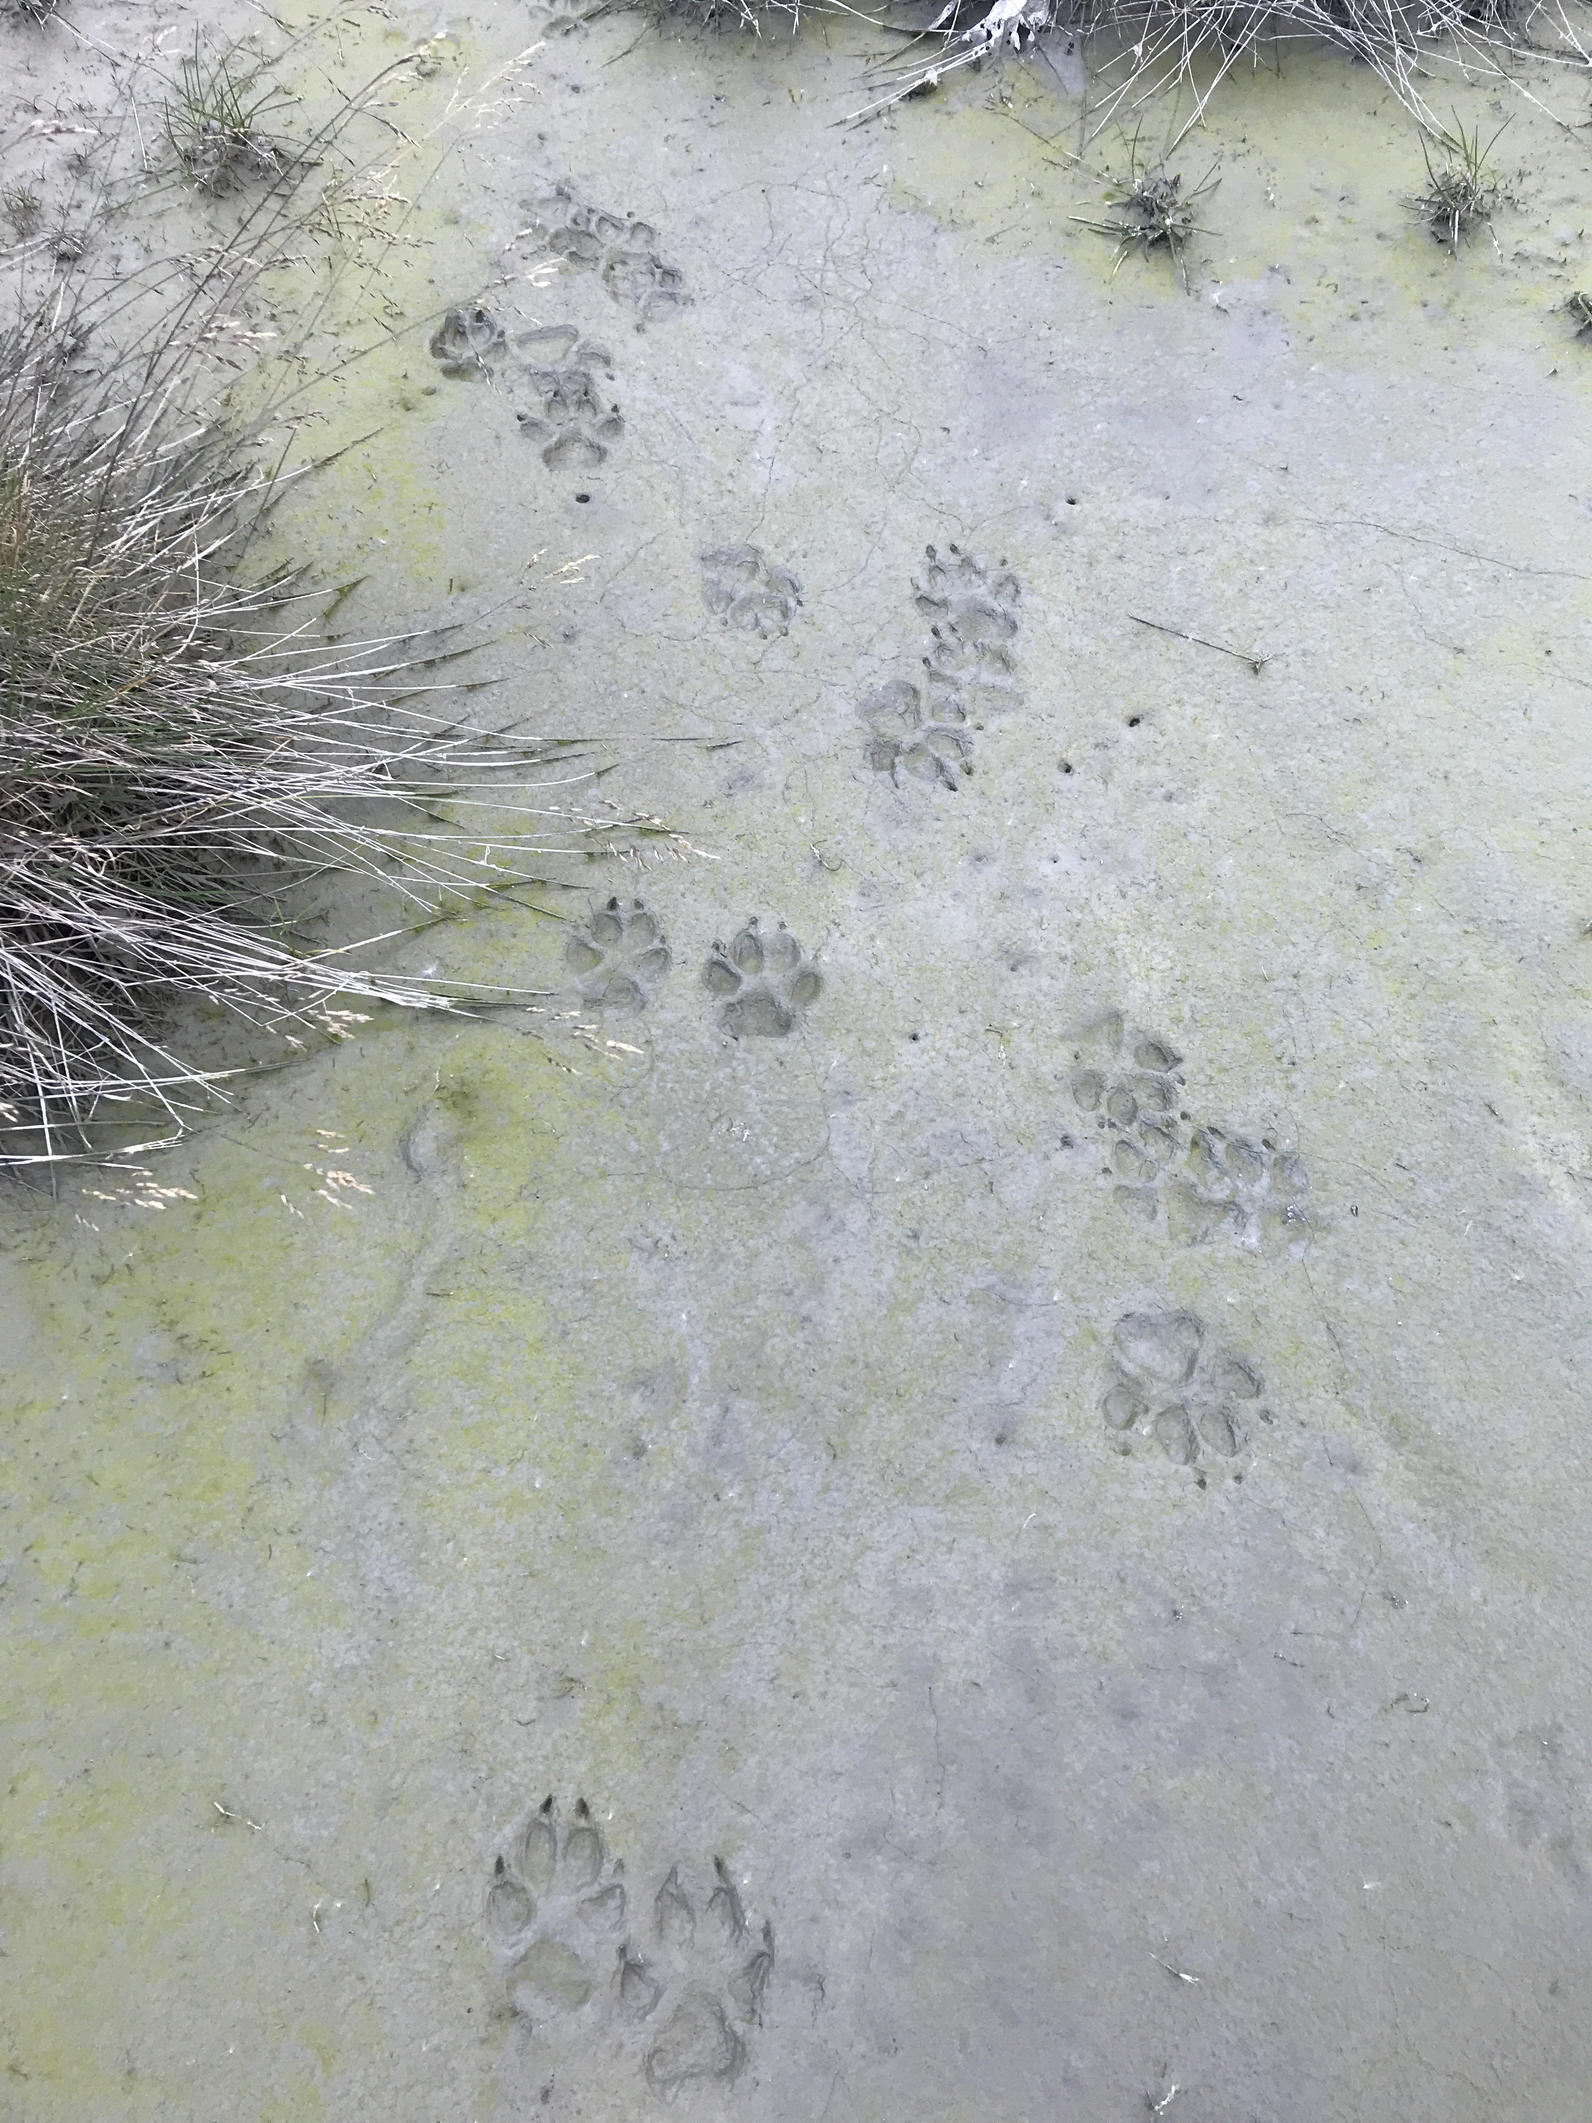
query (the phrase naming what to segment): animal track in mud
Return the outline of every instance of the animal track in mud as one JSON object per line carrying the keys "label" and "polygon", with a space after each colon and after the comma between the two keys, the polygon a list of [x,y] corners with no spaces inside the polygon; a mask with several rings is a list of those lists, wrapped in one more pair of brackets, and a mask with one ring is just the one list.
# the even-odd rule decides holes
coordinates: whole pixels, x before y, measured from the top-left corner
{"label": "animal track in mud", "polygon": [[613,1859],[585,1800],[578,1800],[566,1828],[550,1795],[496,1859],[486,1897],[486,1927],[497,1951],[509,2003],[535,2043],[567,2051],[574,2071],[600,2042],[632,2061],[650,2088],[668,2102],[691,2085],[728,2087],[747,2061],[775,1965],[772,1924],[753,1924],[733,1875],[721,1857],[695,1892],[674,1863],[646,1906],[631,1908],[621,1862]]}
{"label": "animal track in mud", "polygon": [[1195,1312],[1147,1310],[1125,1313],[1116,1323],[1107,1380],[1099,1405],[1104,1425],[1124,1453],[1143,1441],[1179,1466],[1236,1461],[1252,1438],[1255,1424],[1270,1424],[1271,1414],[1261,1403],[1262,1381],[1253,1364],[1221,1344]]}
{"label": "animal track in mud", "polygon": [[449,307],[429,342],[429,350],[445,375],[456,380],[469,380],[483,374],[490,375],[506,351],[506,336],[501,322],[481,304]]}
{"label": "animal track in mud", "polygon": [[857,713],[871,734],[866,754],[870,766],[899,784],[903,775],[957,789],[972,773],[972,733],[954,702],[945,721],[927,720],[919,687],[897,678],[875,689],[860,702]]}
{"label": "animal track in mud", "polygon": [[891,678],[860,701],[857,714],[870,733],[866,753],[869,766],[900,784],[904,776],[955,791],[972,772],[973,733],[983,728],[980,713],[992,707],[1016,703],[1014,642],[1018,631],[1019,581],[1003,560],[992,566],[952,544],[943,549],[926,546],[924,567],[912,583],[917,610],[933,616],[917,683]]}
{"label": "animal track in mud", "polygon": [[671,965],[671,955],[656,916],[638,898],[627,902],[614,896],[592,911],[586,924],[568,938],[565,959],[577,980],[583,1000],[593,1008],[637,1013],[649,1004]]}
{"label": "animal track in mud", "polygon": [[703,984],[719,1003],[717,1014],[721,1029],[734,1038],[787,1036],[822,990],[822,980],[793,934],[781,923],[771,933],[761,930],[756,916],[727,945],[715,941],[703,972]]}
{"label": "animal track in mud", "polygon": [[1195,1128],[1181,1178],[1169,1193],[1168,1206],[1173,1231],[1192,1244],[1224,1236],[1253,1249],[1308,1236],[1310,1222],[1305,1204],[1310,1181],[1300,1158],[1269,1137],[1252,1139],[1209,1124]]}
{"label": "animal track in mud", "polygon": [[1159,1214],[1162,1180],[1186,1150],[1186,1133],[1178,1104],[1183,1083],[1179,1056],[1166,1040],[1140,1030],[1126,1028],[1120,1014],[1113,1011],[1085,1030],[1075,1047],[1070,1089],[1079,1114],[1092,1122],[1106,1147],[1106,1163],[1119,1203],[1151,1221]]}
{"label": "animal track in mud", "polygon": [[1293,1246],[1309,1236],[1308,1175],[1301,1159],[1270,1136],[1251,1138],[1210,1123],[1194,1124],[1180,1102],[1185,1089],[1180,1057],[1162,1037],[1126,1026],[1120,1012],[1109,1012],[1078,1036],[1070,1082],[1071,1097],[1082,1119],[1094,1126],[1106,1150],[1106,1173],[1119,1203],[1148,1222],[1157,1222],[1164,1206],[1172,1235],[1191,1245],[1228,1240],[1257,1251]]}
{"label": "animal track in mud", "polygon": [[940,721],[950,720],[945,705],[954,699],[967,712],[970,702],[982,699],[987,705],[1015,704],[1016,659],[1011,646],[1018,634],[1019,581],[1003,560],[992,566],[951,543],[943,551],[931,545],[926,548],[926,565],[913,584],[917,608],[933,615],[924,661],[929,695]]}
{"label": "animal track in mud", "polygon": [[706,551],[699,556],[703,577],[703,597],[709,609],[737,630],[765,638],[786,633],[801,603],[800,584],[787,568],[771,566],[760,548],[750,543]]}
{"label": "animal track in mud", "polygon": [[605,349],[582,338],[574,326],[551,326],[517,336],[514,351],[525,359],[524,380],[537,401],[537,411],[520,410],[516,416],[523,431],[540,444],[543,461],[552,470],[567,465],[592,468],[602,463],[624,430],[624,418],[599,387],[598,372],[612,377],[612,357]]}
{"label": "animal track in mud", "polygon": [[991,607],[1011,621],[1011,634],[1016,632],[1016,614],[1021,594],[1019,578],[1002,561],[993,569],[952,542],[942,552],[932,545],[925,548],[926,560],[923,572],[912,581],[915,598],[920,610],[949,616],[965,605],[980,604]]}
{"label": "animal track in mud", "polygon": [[614,298],[636,309],[641,322],[679,307],[689,300],[683,273],[663,261],[657,250],[658,232],[652,225],[636,217],[595,207],[580,201],[568,186],[558,185],[551,192],[527,204],[533,219],[525,233],[570,263],[593,268]]}

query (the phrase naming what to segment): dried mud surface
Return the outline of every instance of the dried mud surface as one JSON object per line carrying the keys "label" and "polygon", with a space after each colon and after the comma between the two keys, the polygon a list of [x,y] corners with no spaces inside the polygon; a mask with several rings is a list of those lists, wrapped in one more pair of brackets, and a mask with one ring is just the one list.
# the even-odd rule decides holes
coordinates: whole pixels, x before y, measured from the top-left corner
{"label": "dried mud surface", "polygon": [[[511,606],[494,713],[603,742],[605,796],[670,816],[701,858],[593,865],[565,890],[405,946],[412,965],[547,990],[545,1017],[460,1026],[386,1024],[253,1085],[148,1179],[74,1179],[58,1202],[0,1199],[6,1783],[0,1861],[7,2113],[23,2123],[85,2118],[718,2118],[1108,2123],[1490,2123],[1581,2114],[1592,2061],[1585,1388],[1592,1077],[1586,860],[1591,358],[1555,307],[1588,278],[1585,142],[1513,100],[1496,234],[1450,258],[1412,219],[1419,139],[1369,75],[1306,53],[1225,87],[1179,164],[1220,173],[1185,264],[1113,257],[1079,145],[1072,66],[993,71],[850,132],[865,30],[707,44],[491,5],[463,19],[306,15],[286,76],[347,83],[425,41],[409,126],[536,46],[425,191],[384,293],[382,349],[334,383],[325,433],[361,440],[282,523],[296,555],[360,574],[359,620]],[[0,23],[7,172],[71,217],[76,149],[127,55],[186,45],[191,12],[68,4],[58,24]]]}

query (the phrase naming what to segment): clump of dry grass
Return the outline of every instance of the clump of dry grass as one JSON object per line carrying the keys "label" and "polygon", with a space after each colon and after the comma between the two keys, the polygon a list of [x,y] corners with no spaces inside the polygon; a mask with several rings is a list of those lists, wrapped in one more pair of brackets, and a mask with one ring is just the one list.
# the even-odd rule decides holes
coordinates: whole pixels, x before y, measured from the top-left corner
{"label": "clump of dry grass", "polygon": [[802,0],[597,0],[587,19],[594,20],[638,6],[660,24],[674,24],[709,33],[747,32],[759,35],[776,28],[792,34],[798,29],[803,11]]}
{"label": "clump of dry grass", "polygon": [[1484,148],[1477,128],[1468,135],[1456,119],[1454,131],[1438,134],[1435,160],[1431,144],[1422,142],[1428,189],[1414,201],[1414,211],[1436,240],[1454,251],[1478,229],[1488,224],[1503,193],[1489,157],[1499,135],[1495,133]]}
{"label": "clump of dry grass", "polygon": [[165,102],[165,133],[188,182],[211,195],[222,195],[252,181],[276,182],[293,166],[294,156],[287,144],[273,133],[266,121],[286,101],[274,87],[260,88],[261,70],[241,71],[233,52],[207,54],[197,38],[192,55],[181,60],[176,88]]}
{"label": "clump of dry grass", "polygon": [[[452,663],[470,644],[451,630],[355,641],[330,639],[318,622],[330,591],[263,562],[262,523],[284,484],[281,436],[307,363],[295,347],[288,389],[256,391],[249,421],[214,394],[212,352],[245,344],[252,297],[275,263],[302,255],[311,212],[267,195],[216,250],[153,271],[151,286],[70,294],[58,278],[0,339],[0,1170],[25,1171],[83,1158],[107,1161],[176,1137],[239,1069],[347,1027],[376,1006],[459,1013],[527,996],[367,969],[383,943],[550,876],[558,860],[670,836],[657,820],[582,817],[573,788],[592,781],[558,741],[495,736],[462,714],[468,684]],[[360,903],[386,898],[377,937],[312,943],[347,905],[350,883]]]}
{"label": "clump of dry grass", "polygon": [[1577,339],[1592,337],[1592,293],[1577,291],[1570,295],[1560,307],[1561,311],[1570,318]]}
{"label": "clump of dry grass", "polygon": [[1109,220],[1080,217],[1084,225],[1116,238],[1118,249],[1115,271],[1135,250],[1147,256],[1163,250],[1185,275],[1183,255],[1187,243],[1200,230],[1196,212],[1200,201],[1213,189],[1217,180],[1214,171],[1185,192],[1181,174],[1169,171],[1164,163],[1142,162],[1135,141],[1127,178],[1112,184],[1108,197],[1115,217]]}
{"label": "clump of dry grass", "polygon": [[1109,124],[1145,94],[1178,81],[1196,86],[1195,123],[1218,84],[1239,66],[1262,64],[1292,43],[1335,48],[1373,70],[1423,123],[1436,130],[1422,83],[1439,69],[1468,76],[1503,77],[1525,51],[1586,71],[1589,60],[1575,0],[1419,0],[992,0],[948,0],[914,36],[916,49],[880,79],[880,94],[856,116],[865,117],[938,85],[947,75],[1004,50],[1028,52],[1055,30],[1081,42],[1097,75],[1096,125]]}

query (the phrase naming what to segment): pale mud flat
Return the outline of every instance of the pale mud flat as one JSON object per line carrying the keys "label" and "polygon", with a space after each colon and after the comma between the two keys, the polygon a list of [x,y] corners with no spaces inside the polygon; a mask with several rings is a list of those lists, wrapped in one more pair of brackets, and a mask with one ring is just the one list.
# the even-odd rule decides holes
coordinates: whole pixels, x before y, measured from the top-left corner
{"label": "pale mud flat", "polygon": [[[347,385],[347,418],[382,435],[323,479],[292,533],[329,568],[369,570],[363,621],[528,595],[493,713],[613,741],[605,796],[669,816],[703,858],[598,866],[544,918],[510,907],[410,948],[460,974],[536,987],[582,1024],[384,1025],[254,1086],[141,1186],[102,1180],[4,1203],[5,2111],[17,2118],[720,2118],[1007,2123],[1487,2123],[1582,2116],[1592,2067],[1588,1489],[1588,614],[1590,355],[1553,307],[1589,277],[1586,144],[1499,97],[1516,203],[1454,260],[1412,221],[1418,136],[1366,73],[1317,57],[1229,85],[1177,166],[1221,169],[1186,264],[1112,258],[1096,182],[1035,135],[1077,146],[1078,102],[1052,72],[992,72],[854,132],[862,31],[764,45],[661,41],[628,18],[569,32],[504,5],[449,22],[436,95],[550,34],[430,198],[396,357]],[[299,48],[352,80],[438,23],[418,17]],[[445,306],[483,305],[489,373],[448,377],[427,346]]]}

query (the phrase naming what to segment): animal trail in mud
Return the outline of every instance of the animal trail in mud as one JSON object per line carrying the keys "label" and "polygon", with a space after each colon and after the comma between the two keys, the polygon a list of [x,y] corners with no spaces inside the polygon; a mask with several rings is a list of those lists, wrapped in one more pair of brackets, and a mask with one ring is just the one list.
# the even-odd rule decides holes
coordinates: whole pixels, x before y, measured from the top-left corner
{"label": "animal trail in mud", "polygon": [[700,555],[704,600],[710,610],[735,630],[765,638],[786,634],[801,602],[800,585],[790,570],[770,564],[760,548],[750,543],[709,550]]}
{"label": "animal trail in mud", "polygon": [[900,785],[904,778],[955,791],[973,774],[974,732],[984,729],[983,717],[998,707],[1018,704],[1014,643],[1018,630],[1019,581],[1003,560],[993,566],[953,545],[926,548],[923,571],[912,581],[915,606],[932,618],[917,682],[895,677],[870,691],[859,704],[857,714],[868,733],[865,756],[870,767]]}
{"label": "animal trail in mud", "polygon": [[1309,1239],[1311,1225],[1306,1205],[1310,1182],[1301,1158],[1270,1135],[1251,1137],[1215,1124],[1195,1122],[1182,1103],[1186,1088],[1181,1056],[1161,1037],[1126,1025],[1120,1012],[1112,1011],[1077,1035],[1069,1089],[1081,1123],[1094,1131],[1106,1156],[1102,1170],[1119,1205],[1151,1226],[1164,1221],[1171,1236],[1191,1245],[1227,1241],[1257,1252],[1295,1251]]}
{"label": "animal trail in mud", "polygon": [[1219,1342],[1196,1312],[1148,1310],[1125,1313],[1116,1323],[1106,1384],[1099,1407],[1106,1430],[1124,1454],[1143,1442],[1179,1466],[1232,1465],[1252,1442],[1256,1426],[1273,1420],[1261,1402],[1262,1382],[1254,1366]]}
{"label": "animal trail in mud", "polygon": [[566,962],[576,979],[582,999],[590,1007],[619,1012],[639,1012],[647,1007],[670,968],[671,956],[658,919],[640,899],[625,901],[615,896],[593,910],[586,923],[570,937],[565,950]]}
{"label": "animal trail in mud", "polygon": [[543,462],[552,470],[564,467],[593,468],[604,461],[626,425],[616,405],[609,401],[598,379],[613,374],[612,357],[605,349],[582,338],[574,326],[551,326],[517,336],[513,346],[523,362],[523,384],[535,401],[534,410],[518,410],[516,416],[523,432],[540,445]]}
{"label": "animal trail in mud", "polygon": [[717,1017],[720,1028],[732,1037],[784,1037],[792,1031],[822,990],[822,980],[795,936],[782,924],[765,933],[754,916],[728,945],[716,941],[703,970],[703,985],[718,1002]]}
{"label": "animal trail in mud", "polygon": [[643,220],[583,203],[567,185],[558,185],[549,193],[525,203],[532,218],[524,234],[572,265],[593,269],[614,298],[637,311],[638,328],[656,314],[670,313],[690,300],[682,271],[665,263],[658,253],[658,230]]}
{"label": "animal trail in mud", "polygon": [[753,1921],[727,1863],[717,1856],[698,1882],[673,1863],[647,1902],[632,1905],[622,1862],[613,1858],[586,1802],[578,1799],[567,1827],[550,1795],[496,1857],[486,1896],[485,1917],[511,2007],[539,2065],[559,2055],[576,2081],[602,2051],[629,2063],[665,2102],[693,2085],[728,2087],[748,2062],[775,1964],[773,1926]]}

